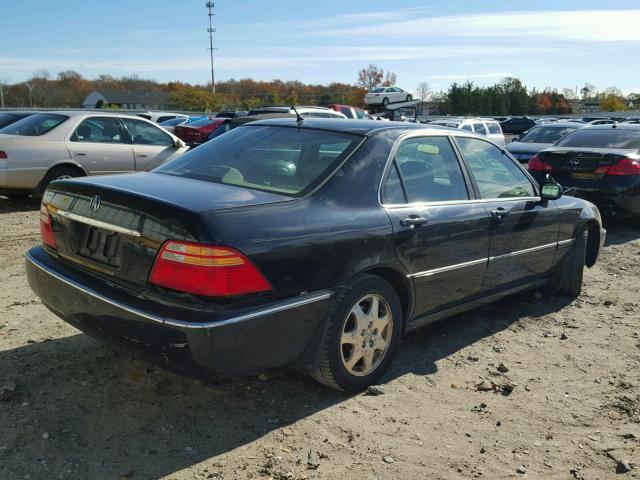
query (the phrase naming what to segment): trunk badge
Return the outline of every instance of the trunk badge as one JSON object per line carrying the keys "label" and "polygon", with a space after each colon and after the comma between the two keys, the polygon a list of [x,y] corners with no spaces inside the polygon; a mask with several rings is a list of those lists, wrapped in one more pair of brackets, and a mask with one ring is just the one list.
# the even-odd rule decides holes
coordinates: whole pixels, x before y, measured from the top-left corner
{"label": "trunk badge", "polygon": [[97,212],[100,208],[101,204],[101,200],[100,196],[96,195],[94,196],[93,196],[90,202],[90,210],[93,212]]}
{"label": "trunk badge", "polygon": [[573,165],[577,165],[581,162],[579,160],[575,159],[571,159],[570,162]]}

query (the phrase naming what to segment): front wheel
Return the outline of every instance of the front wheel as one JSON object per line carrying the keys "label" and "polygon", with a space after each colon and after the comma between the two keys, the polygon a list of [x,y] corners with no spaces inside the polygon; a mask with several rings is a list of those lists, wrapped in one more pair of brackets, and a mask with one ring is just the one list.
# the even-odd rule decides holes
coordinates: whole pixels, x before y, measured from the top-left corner
{"label": "front wheel", "polygon": [[412,101],[412,95],[407,95],[406,100],[408,102]]}
{"label": "front wheel", "polygon": [[330,317],[320,349],[318,367],[312,375],[318,381],[333,388],[349,392],[356,392],[378,382],[387,370],[392,360],[402,332],[402,311],[400,301],[394,288],[385,280],[377,276],[365,274],[359,277],[338,296]]}
{"label": "front wheel", "polygon": [[552,278],[549,286],[552,293],[556,293],[571,298],[577,298],[581,293],[587,248],[588,238],[588,230],[584,228],[577,234],[573,245],[563,261],[563,265],[559,269]]}
{"label": "front wheel", "polygon": [[382,104],[385,108],[389,103],[389,99],[388,98],[384,98],[382,102]]}

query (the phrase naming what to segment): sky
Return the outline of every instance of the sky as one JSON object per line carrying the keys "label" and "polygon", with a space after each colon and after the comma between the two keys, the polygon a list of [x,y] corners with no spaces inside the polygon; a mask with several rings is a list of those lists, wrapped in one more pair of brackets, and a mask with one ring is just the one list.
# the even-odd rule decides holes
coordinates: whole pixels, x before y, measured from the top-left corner
{"label": "sky", "polygon": [[[242,78],[295,80],[325,84],[335,81],[355,83],[358,70],[371,63],[397,74],[398,86],[413,91],[420,82],[427,82],[434,91],[446,89],[452,82],[470,80],[480,85],[492,84],[507,76],[519,77],[528,87],[580,88],[588,81],[601,90],[614,85],[626,92],[640,92],[640,0],[562,0],[511,1],[425,0],[216,0],[215,5],[216,79]],[[47,70],[53,77],[61,70],[76,70],[89,79],[105,73],[117,76],[133,74],[161,81],[173,80],[203,84],[210,80],[206,0],[110,0],[101,2],[82,0],[0,0],[0,81],[12,83],[25,80],[38,71]]]}

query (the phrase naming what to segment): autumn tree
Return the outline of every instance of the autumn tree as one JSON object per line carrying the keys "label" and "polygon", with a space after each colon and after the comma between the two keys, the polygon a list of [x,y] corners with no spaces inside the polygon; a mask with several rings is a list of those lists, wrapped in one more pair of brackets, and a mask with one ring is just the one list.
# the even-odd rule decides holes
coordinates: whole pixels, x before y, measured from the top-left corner
{"label": "autumn tree", "polygon": [[599,97],[600,110],[607,112],[613,112],[625,110],[626,104],[620,96],[612,94],[604,94]]}
{"label": "autumn tree", "polygon": [[187,86],[171,93],[171,105],[174,109],[186,111],[197,111],[201,112],[210,111],[213,105],[213,101],[211,93],[203,88],[191,86]]}
{"label": "autumn tree", "polygon": [[363,69],[358,72],[358,78],[356,84],[357,86],[366,90],[367,91],[371,91],[374,87],[383,86],[387,87],[396,85],[397,77],[395,73],[388,71],[386,72],[375,65],[371,64],[368,67]]}

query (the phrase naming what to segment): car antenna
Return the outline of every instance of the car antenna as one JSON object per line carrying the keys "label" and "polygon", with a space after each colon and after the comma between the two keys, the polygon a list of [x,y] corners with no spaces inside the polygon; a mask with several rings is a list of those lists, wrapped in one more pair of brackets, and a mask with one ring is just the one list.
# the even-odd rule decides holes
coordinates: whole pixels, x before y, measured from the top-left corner
{"label": "car antenna", "polygon": [[299,114],[295,106],[293,105],[292,104],[291,109],[295,112],[296,116],[296,119],[298,126],[302,126],[304,122],[304,118]]}

